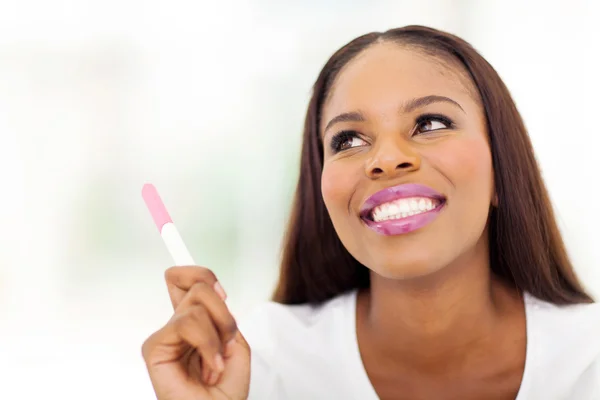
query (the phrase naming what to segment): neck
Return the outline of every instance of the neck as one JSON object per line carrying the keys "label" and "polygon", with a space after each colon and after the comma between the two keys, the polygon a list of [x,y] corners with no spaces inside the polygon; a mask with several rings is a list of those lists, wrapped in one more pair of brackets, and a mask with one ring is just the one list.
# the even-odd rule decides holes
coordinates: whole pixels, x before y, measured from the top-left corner
{"label": "neck", "polygon": [[492,342],[500,319],[506,307],[509,291],[498,281],[491,276],[486,245],[428,277],[402,281],[389,279],[372,274],[370,290],[360,294],[358,307],[359,339],[362,332],[370,337],[369,343],[378,343],[382,352],[397,360],[402,360],[410,365],[428,369],[465,362],[465,354],[477,354],[474,348],[483,348]]}

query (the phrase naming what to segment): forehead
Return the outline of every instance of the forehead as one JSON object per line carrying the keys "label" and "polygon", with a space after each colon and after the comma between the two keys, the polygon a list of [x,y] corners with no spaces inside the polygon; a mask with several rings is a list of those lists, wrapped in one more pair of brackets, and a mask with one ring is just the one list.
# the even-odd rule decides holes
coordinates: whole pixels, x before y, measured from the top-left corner
{"label": "forehead", "polygon": [[399,105],[408,100],[418,97],[432,95],[447,96],[457,101],[462,105],[469,102],[476,106],[474,95],[474,87],[467,75],[459,66],[446,61],[442,58],[426,55],[420,51],[404,47],[391,43],[381,43],[367,49],[352,60],[340,71],[324,104],[323,115],[324,121],[340,113],[358,110],[368,113],[371,111],[379,113],[397,112]]}

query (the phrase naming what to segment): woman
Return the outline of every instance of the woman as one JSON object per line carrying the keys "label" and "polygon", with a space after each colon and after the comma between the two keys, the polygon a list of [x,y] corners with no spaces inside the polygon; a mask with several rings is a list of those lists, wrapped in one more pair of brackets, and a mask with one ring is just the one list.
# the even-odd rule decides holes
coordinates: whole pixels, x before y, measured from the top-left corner
{"label": "woman", "polygon": [[600,399],[600,310],[578,281],[565,250],[525,127],[506,87],[492,67],[467,43],[452,35],[424,27],[412,26],[358,37],[334,54],[324,67],[315,84],[306,119],[298,187],[284,247],[280,279],[273,302],[262,307],[238,329],[223,300],[226,296],[212,272],[202,267],[174,267],[165,276],[175,310],[172,320],[147,340],[142,349],[158,399],[362,399]]}

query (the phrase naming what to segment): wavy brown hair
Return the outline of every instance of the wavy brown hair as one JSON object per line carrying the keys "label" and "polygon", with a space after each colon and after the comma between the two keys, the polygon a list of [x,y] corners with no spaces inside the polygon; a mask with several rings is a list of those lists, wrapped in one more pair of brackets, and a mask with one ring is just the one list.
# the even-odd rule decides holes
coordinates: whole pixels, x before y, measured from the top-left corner
{"label": "wavy brown hair", "polygon": [[567,254],[541,174],[523,121],[508,90],[495,70],[471,45],[456,36],[437,30],[420,26],[408,26],[380,33],[376,32],[360,36],[337,51],[326,63],[314,85],[305,120],[299,178],[283,248],[279,281],[273,296],[274,301],[286,304],[319,303],[350,290],[369,286],[369,270],[352,257],[341,242],[333,227],[321,195],[321,176],[323,165],[323,145],[319,130],[322,106],[340,70],[357,55],[375,43],[392,42],[461,66],[468,74],[479,94],[487,121],[487,131],[491,149],[498,206],[491,209],[489,219],[490,266],[493,272],[520,290],[525,291],[540,299],[557,304],[587,303],[593,301],[580,284]]}

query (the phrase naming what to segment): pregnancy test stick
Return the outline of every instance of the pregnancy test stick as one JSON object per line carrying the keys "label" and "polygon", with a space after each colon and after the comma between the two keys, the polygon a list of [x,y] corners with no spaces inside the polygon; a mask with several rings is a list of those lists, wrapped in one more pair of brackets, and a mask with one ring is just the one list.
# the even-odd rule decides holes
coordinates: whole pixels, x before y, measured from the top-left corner
{"label": "pregnancy test stick", "polygon": [[150,184],[144,184],[142,191],[142,196],[145,202],[165,244],[176,266],[189,266],[196,265],[194,261],[166,209],[154,185]]}

